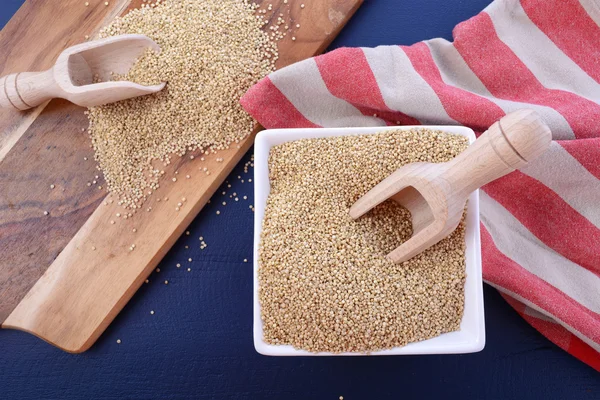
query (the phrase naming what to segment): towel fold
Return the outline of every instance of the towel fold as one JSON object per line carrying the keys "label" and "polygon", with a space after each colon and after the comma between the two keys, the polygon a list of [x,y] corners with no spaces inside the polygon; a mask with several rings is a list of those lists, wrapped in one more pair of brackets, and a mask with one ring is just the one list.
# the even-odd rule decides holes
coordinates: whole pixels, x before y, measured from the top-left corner
{"label": "towel fold", "polygon": [[453,32],[454,42],[434,39],[407,46],[383,46],[375,48],[342,48],[276,71],[251,88],[241,100],[243,107],[266,128],[374,126],[431,124],[466,125],[481,133],[506,113],[522,108],[535,109],[552,129],[554,139],[548,152],[529,165],[485,186],[481,192],[483,280],[499,290],[512,307],[529,323],[561,348],[600,371],[600,2],[592,0],[496,0],[478,15],[456,26]]}

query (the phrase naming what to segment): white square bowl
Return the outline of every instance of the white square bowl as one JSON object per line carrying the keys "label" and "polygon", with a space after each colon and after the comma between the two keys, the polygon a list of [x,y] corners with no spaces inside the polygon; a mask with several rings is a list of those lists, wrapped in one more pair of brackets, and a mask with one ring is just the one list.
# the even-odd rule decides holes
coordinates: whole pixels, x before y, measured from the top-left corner
{"label": "white square bowl", "polygon": [[[365,353],[351,352],[335,354],[326,352],[316,353],[296,349],[289,345],[270,345],[263,340],[263,326],[260,314],[260,306],[258,294],[258,253],[260,238],[267,200],[270,190],[268,163],[270,148],[283,143],[308,138],[321,138],[335,136],[370,134],[391,130],[418,128],[428,128],[466,136],[472,144],[475,140],[475,135],[471,129],[459,126],[395,126],[391,127],[329,128],[283,129],[266,130],[259,133],[255,140],[254,163],[255,211],[254,236],[254,321],[253,332],[255,349],[259,354],[277,356],[292,356],[365,355]],[[469,196],[466,223],[466,272],[464,312],[459,331],[442,334],[437,337],[400,347],[368,353],[371,355],[455,354],[478,352],[484,348],[485,336],[482,279],[479,207],[479,194],[476,190]]]}

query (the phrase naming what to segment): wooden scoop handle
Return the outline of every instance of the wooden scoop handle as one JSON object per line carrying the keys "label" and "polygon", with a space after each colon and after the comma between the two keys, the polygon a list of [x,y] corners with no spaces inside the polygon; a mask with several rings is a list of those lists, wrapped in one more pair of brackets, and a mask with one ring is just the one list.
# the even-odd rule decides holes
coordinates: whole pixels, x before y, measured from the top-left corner
{"label": "wooden scoop handle", "polygon": [[546,151],[552,139],[551,132],[549,128],[535,111],[528,109],[523,109],[508,114],[495,123],[470,146],[449,163],[443,178],[449,182],[452,187],[454,193],[460,193],[465,197],[474,190],[515,170],[523,167]]}
{"label": "wooden scoop handle", "polygon": [[0,78],[0,108],[9,108],[23,111],[37,106],[55,97],[60,97],[60,91],[57,86],[53,76],[53,71],[52,69],[42,72],[27,72],[11,74]]}

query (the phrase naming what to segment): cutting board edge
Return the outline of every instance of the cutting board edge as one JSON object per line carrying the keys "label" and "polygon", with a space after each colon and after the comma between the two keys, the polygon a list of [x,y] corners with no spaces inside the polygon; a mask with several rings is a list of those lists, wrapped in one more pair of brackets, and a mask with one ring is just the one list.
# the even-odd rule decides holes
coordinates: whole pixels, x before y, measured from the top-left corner
{"label": "cutting board edge", "polygon": [[[240,151],[236,153],[235,158],[231,158],[224,169],[218,174],[219,178],[214,181],[210,189],[204,192],[202,199],[194,205],[191,211],[187,213],[177,228],[169,236],[138,277],[116,302],[104,319],[99,322],[90,333],[80,335],[82,340],[71,343],[64,341],[64,337],[53,337],[30,327],[32,319],[29,302],[35,301],[37,286],[45,284],[43,275],[0,326],[4,329],[10,329],[22,331],[31,334],[64,351],[75,354],[83,353],[92,346],[121,311],[175,243],[181,236],[221,185],[222,183],[253,145],[255,137],[260,130],[264,129],[257,123],[255,128],[250,135],[240,143]],[[77,239],[78,233],[71,240],[65,249]],[[85,229],[87,222],[80,229],[80,231]],[[51,271],[52,265],[46,270]],[[68,337],[72,339],[73,335]],[[92,220],[91,216],[88,221]]]}

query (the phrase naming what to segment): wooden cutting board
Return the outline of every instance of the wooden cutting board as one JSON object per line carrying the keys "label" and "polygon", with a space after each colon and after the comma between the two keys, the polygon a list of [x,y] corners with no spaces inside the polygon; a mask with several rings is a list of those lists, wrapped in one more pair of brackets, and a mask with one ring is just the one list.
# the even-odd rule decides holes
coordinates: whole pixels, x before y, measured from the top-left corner
{"label": "wooden cutting board", "polygon": [[[84,109],[62,100],[53,100],[46,104],[24,113],[0,109],[0,322],[2,327],[27,331],[68,352],[83,352],[92,345],[148,276],[251,146],[258,127],[247,139],[205,159],[185,157],[172,163],[166,177],[178,170],[181,177],[191,175],[189,180],[174,182],[168,178],[160,182],[160,188],[145,204],[152,212],[139,212],[126,220],[114,216],[123,210],[115,202],[104,204],[107,193],[98,187],[103,185],[102,175],[96,168],[88,134],[84,130],[87,126]],[[82,0],[28,0],[0,33],[0,74],[48,69],[63,49],[91,37],[117,16],[141,5],[141,0],[95,0],[88,0],[89,6]],[[300,26],[294,42],[289,36],[279,44],[278,68],[320,53],[325,49],[360,5],[363,0],[290,0],[283,6],[283,0],[267,0],[277,17],[281,5]],[[174,208],[183,196],[187,199],[179,212]],[[98,174],[97,185],[87,186]],[[199,173],[206,166],[212,174]],[[166,198],[170,201],[155,202],[157,198]],[[134,252],[129,250],[132,244],[136,245]]]}

